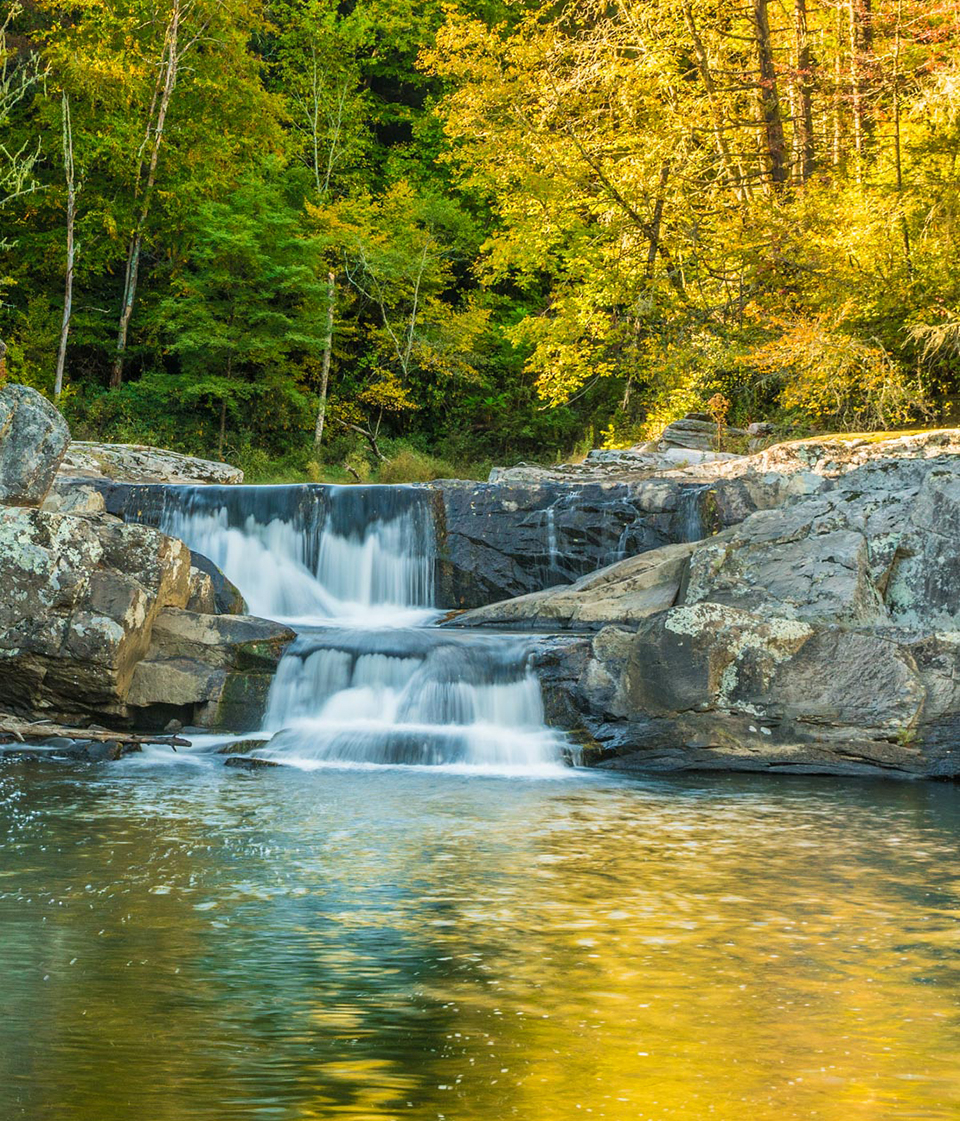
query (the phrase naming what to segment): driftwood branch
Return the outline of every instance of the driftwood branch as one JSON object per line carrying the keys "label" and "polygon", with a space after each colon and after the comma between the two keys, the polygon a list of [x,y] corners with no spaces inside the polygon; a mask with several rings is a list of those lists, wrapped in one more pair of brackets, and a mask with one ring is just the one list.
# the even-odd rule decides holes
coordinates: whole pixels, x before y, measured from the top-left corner
{"label": "driftwood branch", "polygon": [[174,751],[178,747],[190,747],[190,741],[173,735],[134,733],[123,731],[107,731],[63,726],[43,721],[29,723],[10,718],[2,718],[0,722],[0,742],[9,736],[10,740],[23,743],[57,737],[98,742],[115,741],[122,744],[158,744],[170,746]]}

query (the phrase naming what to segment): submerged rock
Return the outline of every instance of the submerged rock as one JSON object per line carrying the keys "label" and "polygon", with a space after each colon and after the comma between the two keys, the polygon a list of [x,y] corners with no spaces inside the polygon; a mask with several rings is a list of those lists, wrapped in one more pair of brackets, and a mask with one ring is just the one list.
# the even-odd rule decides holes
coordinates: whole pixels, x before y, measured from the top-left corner
{"label": "submerged rock", "polygon": [[254,771],[269,768],[274,768],[283,766],[279,762],[263,758],[240,755],[234,755],[225,759],[224,765],[238,769]]}
{"label": "submerged rock", "polygon": [[69,428],[60,413],[37,390],[18,384],[8,384],[0,388],[0,504],[17,506],[38,507],[44,500],[52,484],[70,440]]}

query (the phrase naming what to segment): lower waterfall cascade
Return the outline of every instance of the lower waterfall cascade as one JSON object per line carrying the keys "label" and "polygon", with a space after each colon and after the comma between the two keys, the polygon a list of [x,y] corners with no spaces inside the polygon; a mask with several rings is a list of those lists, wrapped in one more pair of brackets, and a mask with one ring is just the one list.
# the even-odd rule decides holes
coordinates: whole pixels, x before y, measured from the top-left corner
{"label": "lower waterfall cascade", "polygon": [[436,552],[429,497],[415,487],[232,487],[167,488],[158,520],[161,528],[212,560],[239,589],[252,613],[287,622],[299,636],[284,655],[270,690],[262,731],[267,742],[253,755],[310,769],[326,765],[413,765],[557,771],[568,750],[563,736],[545,726],[539,681],[531,669],[528,637],[438,629],[429,625],[440,615],[433,605]]}

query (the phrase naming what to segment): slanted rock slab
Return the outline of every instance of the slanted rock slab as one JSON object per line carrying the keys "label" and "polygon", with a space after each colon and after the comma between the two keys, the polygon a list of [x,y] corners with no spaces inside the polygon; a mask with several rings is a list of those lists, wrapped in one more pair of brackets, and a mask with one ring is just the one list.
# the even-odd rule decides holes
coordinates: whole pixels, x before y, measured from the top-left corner
{"label": "slanted rock slab", "polygon": [[243,471],[226,463],[208,460],[150,446],[76,441],[70,444],[62,463],[60,472],[63,476],[110,480],[129,483],[163,483],[185,485],[220,484],[239,484],[243,482]]}

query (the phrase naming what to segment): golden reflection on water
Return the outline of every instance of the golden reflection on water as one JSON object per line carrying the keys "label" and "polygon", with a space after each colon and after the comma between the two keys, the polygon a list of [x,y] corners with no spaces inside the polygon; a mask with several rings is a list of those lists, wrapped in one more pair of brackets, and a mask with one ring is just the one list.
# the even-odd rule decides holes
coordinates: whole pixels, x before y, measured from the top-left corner
{"label": "golden reflection on water", "polygon": [[716,778],[640,783],[594,775],[547,783],[400,772],[236,773],[217,768],[122,766],[78,771],[6,767],[0,774],[0,1117],[33,1121],[290,1121],[322,1118],[564,1121],[581,1116],[614,1121],[960,1118],[959,793],[949,786]]}

